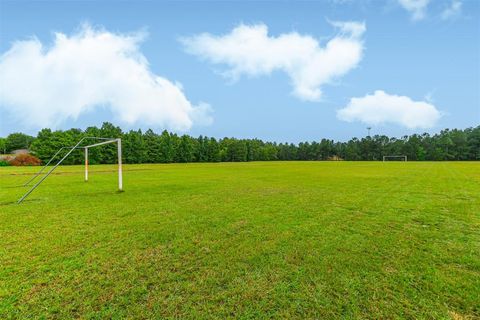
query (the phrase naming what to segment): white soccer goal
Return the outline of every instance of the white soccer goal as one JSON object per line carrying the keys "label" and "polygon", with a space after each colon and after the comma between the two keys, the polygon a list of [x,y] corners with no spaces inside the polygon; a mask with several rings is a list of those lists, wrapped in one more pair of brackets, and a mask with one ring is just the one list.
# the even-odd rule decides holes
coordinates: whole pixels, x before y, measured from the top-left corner
{"label": "white soccer goal", "polygon": [[407,156],[405,155],[389,155],[387,156],[383,156],[383,162],[390,161],[407,161]]}
{"label": "white soccer goal", "polygon": [[[58,150],[46,164],[42,167],[40,171],[36,173],[33,177],[24,184],[25,187],[38,177],[60,153],[60,152],[65,149],[69,150],[39,181],[19,199],[17,203],[19,204],[49,176],[75,149],[84,149],[85,155],[85,181],[88,181],[88,166],[89,162],[88,155],[88,149],[112,143],[117,143],[118,167],[118,190],[123,192],[123,183],[122,160],[122,155],[121,138],[110,138],[88,137],[83,137],[74,147],[63,147]],[[104,140],[101,142],[84,146],[80,146],[84,140]]]}
{"label": "white soccer goal", "polygon": [[85,158],[85,180],[87,183],[88,179],[88,167],[89,163],[88,156],[88,152],[89,148],[91,148],[107,144],[113,143],[117,143],[118,166],[118,190],[121,191],[123,190],[122,164],[122,158],[121,139],[113,139],[90,145],[83,147],[84,148]]}

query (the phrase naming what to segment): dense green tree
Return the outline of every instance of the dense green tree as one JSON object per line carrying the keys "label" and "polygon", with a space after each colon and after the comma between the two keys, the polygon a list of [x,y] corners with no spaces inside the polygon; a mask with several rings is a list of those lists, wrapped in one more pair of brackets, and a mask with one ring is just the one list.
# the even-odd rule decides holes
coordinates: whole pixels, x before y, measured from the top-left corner
{"label": "dense green tree", "polygon": [[144,134],[143,138],[146,150],[145,151],[145,158],[143,162],[146,163],[160,163],[161,161],[161,151],[160,136],[150,129],[148,129]]}
{"label": "dense green tree", "polygon": [[174,162],[175,158],[176,151],[175,147],[176,145],[175,140],[177,139],[176,135],[170,134],[168,131],[164,130],[160,136],[159,139],[159,162],[162,163],[169,163]]}
{"label": "dense green tree", "polygon": [[37,157],[43,161],[46,161],[55,154],[60,147],[57,147],[56,142],[53,138],[53,134],[51,129],[43,129],[38,132],[36,139],[32,142],[31,146],[31,150]]}
{"label": "dense green tree", "polygon": [[209,141],[207,137],[203,137],[201,134],[196,140],[194,144],[194,156],[195,162],[207,162],[208,160],[208,145]]}
{"label": "dense green tree", "polygon": [[475,128],[469,128],[464,131],[467,133],[467,144],[468,152],[467,159],[472,160],[480,160],[480,126],[479,126]]}
{"label": "dense green tree", "polygon": [[7,153],[19,149],[29,149],[32,142],[35,138],[31,136],[23,133],[12,133],[7,136],[5,143],[5,148]]}
{"label": "dense green tree", "polygon": [[143,163],[147,162],[148,158],[147,147],[144,140],[144,137],[141,130],[130,130],[129,132],[124,134],[122,140],[123,153],[123,157],[126,163]]}
{"label": "dense green tree", "polygon": [[[117,146],[114,144],[108,144],[100,147],[101,153],[101,159],[102,163],[118,163],[117,152]],[[108,122],[104,122],[101,127],[99,131],[100,137],[105,138],[122,138],[122,132],[121,128],[112,124]],[[139,160],[142,162],[136,162],[141,164],[145,160],[145,156],[141,156],[143,157]],[[142,149],[137,151],[139,154],[145,151]],[[139,145],[140,149],[144,145]],[[142,135],[140,130],[140,136]]]}
{"label": "dense green tree", "polygon": [[190,136],[185,135],[181,136],[177,144],[176,157],[176,162],[192,162],[194,159],[194,148],[192,140],[194,140],[189,137]]}
{"label": "dense green tree", "polygon": [[219,144],[215,138],[211,138],[208,140],[207,149],[207,161],[210,162],[217,162],[221,161],[220,151],[220,147]]}
{"label": "dense green tree", "polygon": [[297,147],[293,144],[287,144],[289,143],[282,144],[282,143],[278,145],[278,150],[277,152],[278,160],[297,160]]}
{"label": "dense green tree", "polygon": [[222,155],[222,161],[233,162],[238,162],[247,161],[247,156],[248,152],[247,147],[247,142],[244,140],[240,140],[233,138],[225,138],[220,141],[221,149],[225,151]]}
{"label": "dense green tree", "polygon": [[[297,145],[284,143],[265,142],[259,139],[247,139],[225,138],[218,140],[212,137],[200,136],[196,138],[186,135],[179,136],[164,130],[160,135],[149,129],[144,133],[140,130],[132,130],[126,133],[112,123],[104,122],[100,128],[93,126],[84,130],[76,129],[53,131],[49,129],[40,130],[36,138],[20,133],[14,133],[5,138],[0,138],[0,153],[3,147],[8,151],[28,146],[33,153],[45,162],[62,147],[75,145],[82,137],[86,138],[84,145],[101,141],[93,137],[114,138],[123,138],[123,155],[125,163],[156,163],[189,162],[301,160],[326,160],[339,158],[346,160],[381,160],[384,155],[407,155],[409,160],[480,160],[480,126],[463,130],[453,129],[446,129],[434,135],[424,134],[415,134],[398,138],[392,138],[382,135],[369,136],[360,139],[353,138],[345,142],[337,142],[327,139],[309,142],[301,142]],[[91,163],[117,163],[117,145],[106,145],[89,149],[89,158]],[[84,160],[84,149],[72,151],[70,156],[65,160],[64,164],[81,164]],[[65,150],[57,155],[57,161],[69,150]]]}
{"label": "dense green tree", "polygon": [[464,160],[468,159],[468,153],[469,147],[468,149],[467,135],[465,131],[454,129],[449,132],[449,135],[452,143],[451,148],[451,156],[452,156],[454,160]]}
{"label": "dense green tree", "polygon": [[267,142],[269,143],[265,143],[262,148],[262,154],[265,161],[271,161],[278,160],[278,146],[274,143],[273,143]]}
{"label": "dense green tree", "polygon": [[0,153],[1,153],[5,154],[6,152],[6,138],[1,138],[0,136]]}

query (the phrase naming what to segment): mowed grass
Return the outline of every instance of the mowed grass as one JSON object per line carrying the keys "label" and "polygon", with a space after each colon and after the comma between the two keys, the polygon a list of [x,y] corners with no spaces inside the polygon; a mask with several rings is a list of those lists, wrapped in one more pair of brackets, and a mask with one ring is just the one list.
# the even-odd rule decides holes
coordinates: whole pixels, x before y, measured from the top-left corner
{"label": "mowed grass", "polygon": [[61,167],[20,206],[14,203],[27,189],[19,186],[39,168],[0,168],[0,318],[190,318],[261,318],[472,319],[480,317],[480,162],[459,163],[397,162],[259,162],[241,163],[146,165],[125,165],[124,193],[117,193],[116,165],[91,166],[90,182],[84,183],[82,166]]}

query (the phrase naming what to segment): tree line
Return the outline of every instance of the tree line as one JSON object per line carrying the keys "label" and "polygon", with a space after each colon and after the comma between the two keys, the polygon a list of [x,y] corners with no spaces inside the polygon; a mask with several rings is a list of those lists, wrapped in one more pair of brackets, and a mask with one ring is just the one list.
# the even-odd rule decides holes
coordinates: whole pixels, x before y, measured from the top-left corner
{"label": "tree line", "polygon": [[[228,138],[218,139],[204,136],[194,137],[187,135],[180,135],[166,131],[159,134],[152,131],[131,130],[125,133],[118,126],[105,122],[100,128],[93,126],[84,130],[74,129],[53,131],[49,129],[41,129],[35,138],[22,133],[13,133],[5,138],[0,138],[0,152],[10,152],[16,149],[28,149],[45,163],[60,147],[74,145],[83,137],[122,138],[123,156],[125,163],[167,163],[200,162],[262,161],[285,160],[382,160],[384,155],[406,155],[409,160],[423,161],[466,160],[480,160],[480,126],[463,130],[457,129],[446,129],[436,134],[431,135],[427,133],[410,135],[399,138],[388,137],[384,135],[377,135],[360,138],[353,138],[346,142],[323,139],[319,141],[303,142],[297,144],[287,143],[265,142],[259,139],[244,139]],[[116,145],[106,145],[88,150],[91,164],[102,163],[116,163]],[[82,164],[84,159],[82,150],[76,150],[65,160],[64,164]]]}

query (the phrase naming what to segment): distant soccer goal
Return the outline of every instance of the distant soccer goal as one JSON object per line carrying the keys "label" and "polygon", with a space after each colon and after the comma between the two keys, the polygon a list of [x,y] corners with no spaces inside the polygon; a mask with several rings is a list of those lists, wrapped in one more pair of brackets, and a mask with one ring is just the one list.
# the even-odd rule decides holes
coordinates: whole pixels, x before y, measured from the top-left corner
{"label": "distant soccer goal", "polygon": [[383,156],[383,162],[390,161],[407,161],[407,156],[405,155],[386,155],[388,156]]}
{"label": "distant soccer goal", "polygon": [[[122,160],[122,154],[121,139],[117,138],[83,137],[76,145],[69,147],[61,147],[43,167],[29,180],[23,186],[27,186],[38,177],[63,150],[69,150],[50,170],[19,199],[17,203],[19,204],[31,193],[54,171],[74,150],[79,149],[84,149],[85,157],[85,181],[88,181],[89,149],[107,144],[113,143],[117,143],[118,167],[118,190],[123,192],[123,183]],[[102,141],[97,143],[81,146],[81,144],[86,140],[100,140]]]}

